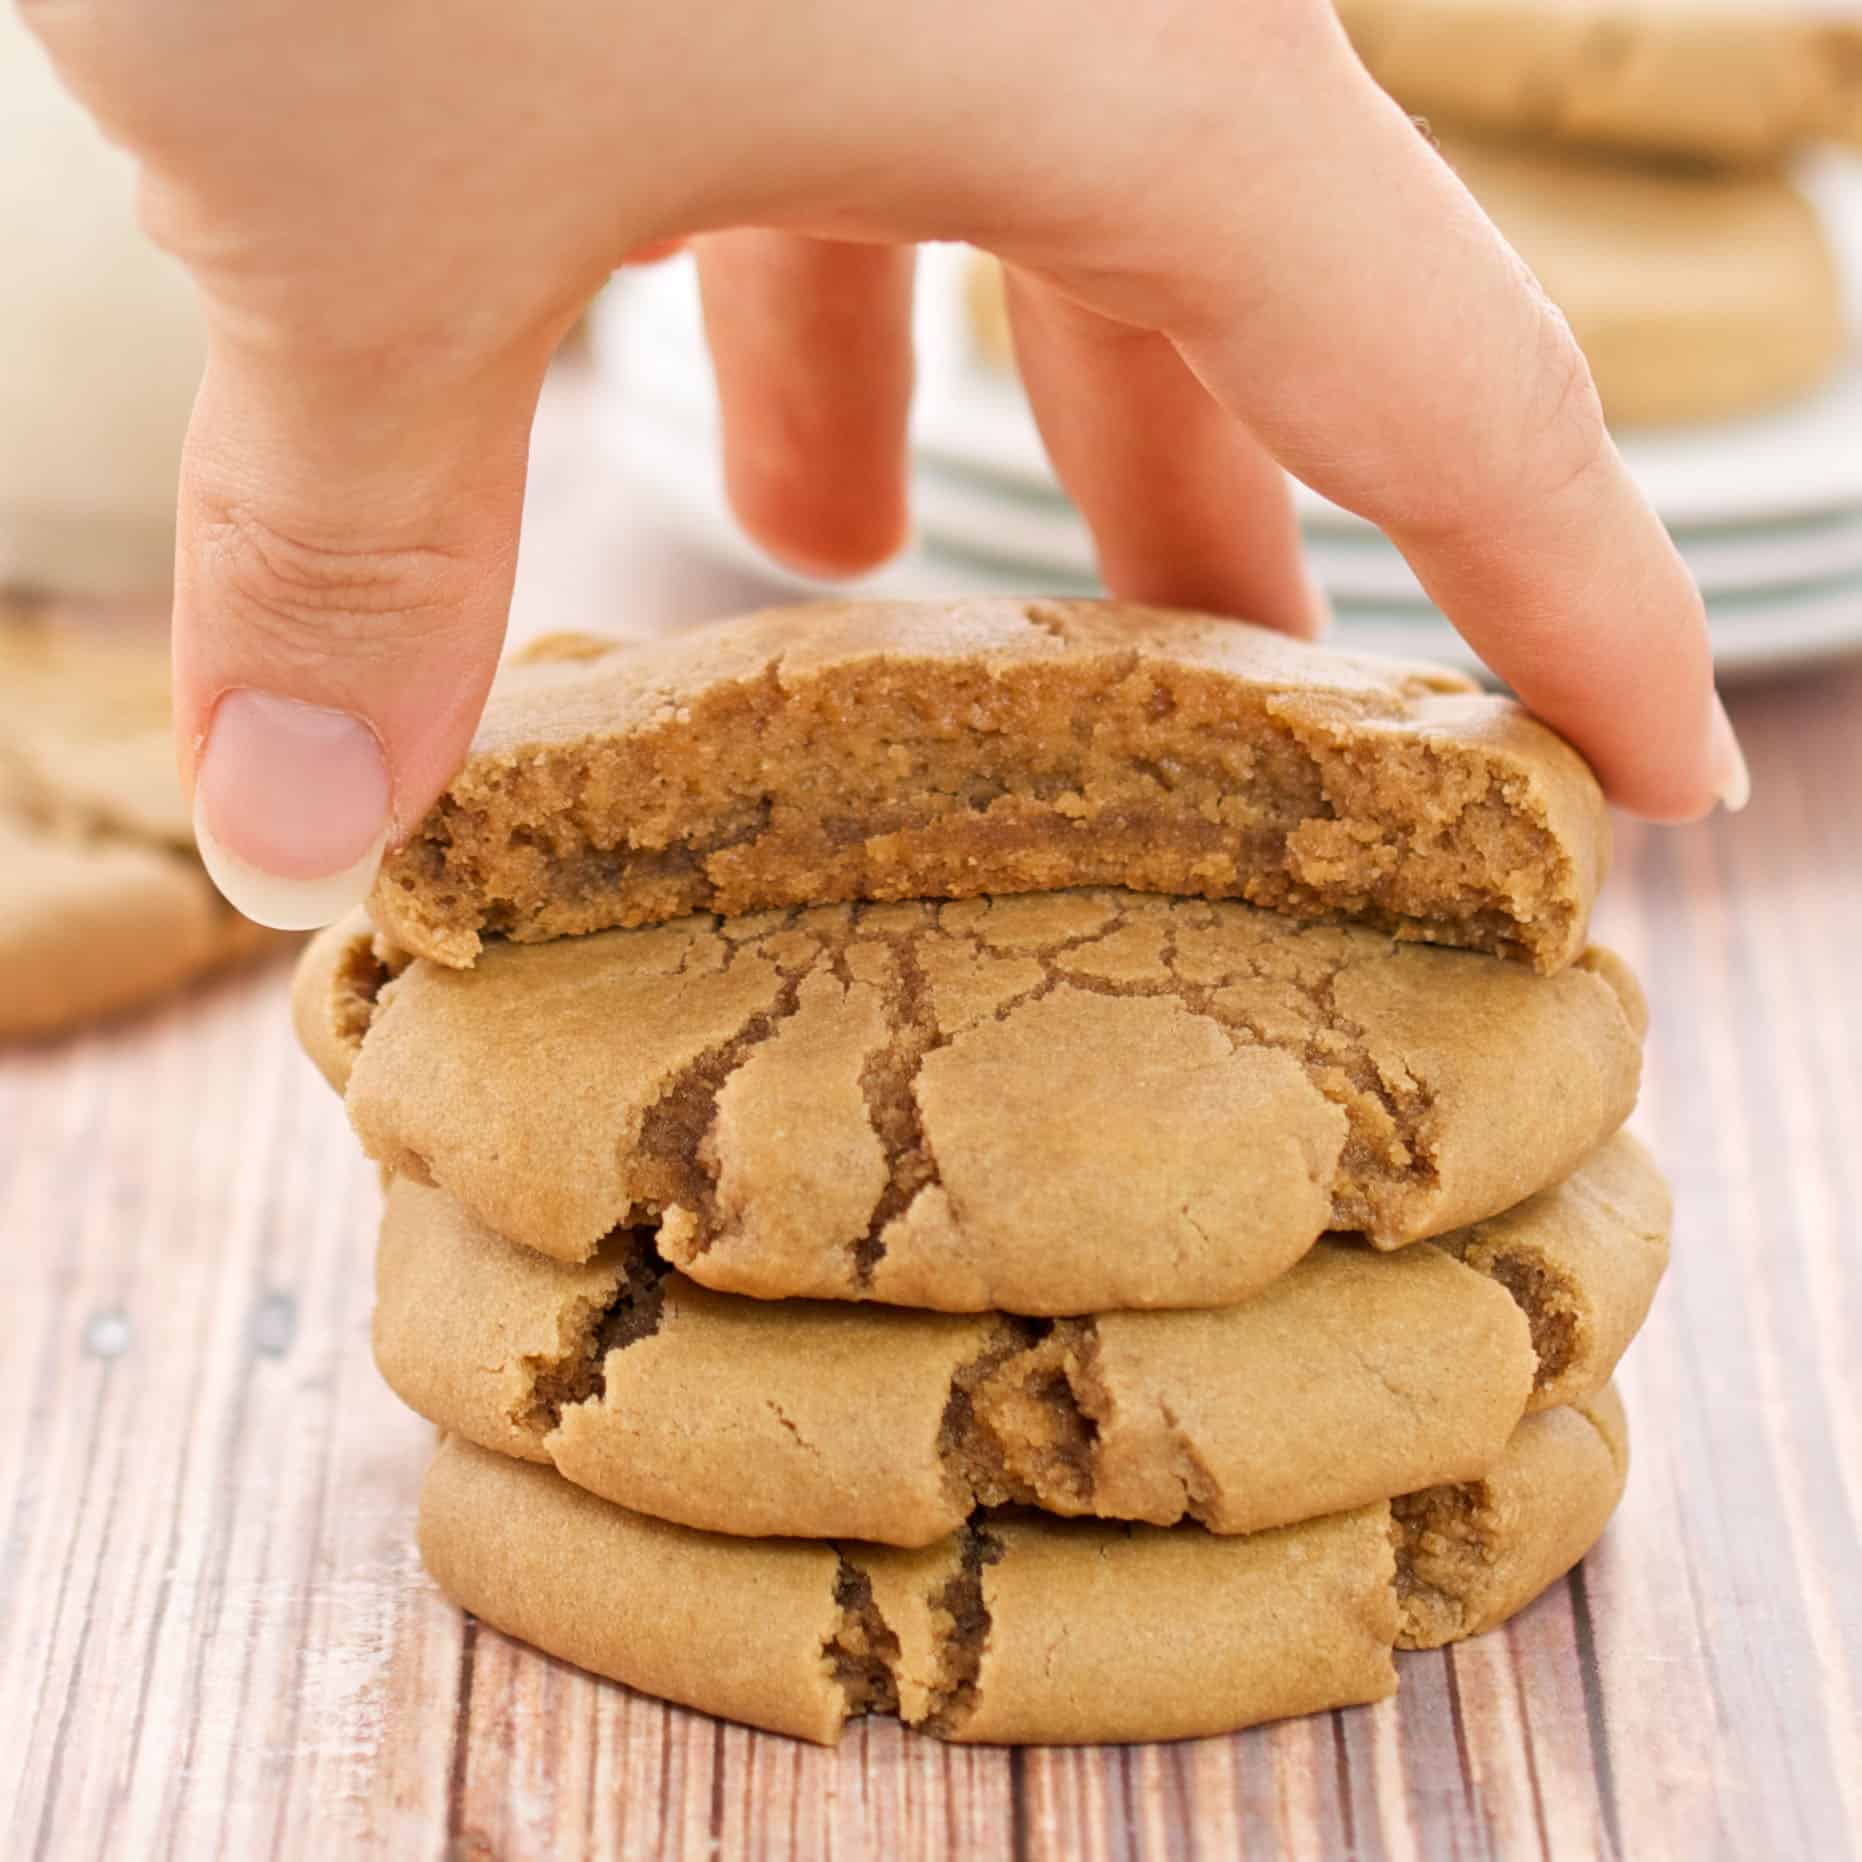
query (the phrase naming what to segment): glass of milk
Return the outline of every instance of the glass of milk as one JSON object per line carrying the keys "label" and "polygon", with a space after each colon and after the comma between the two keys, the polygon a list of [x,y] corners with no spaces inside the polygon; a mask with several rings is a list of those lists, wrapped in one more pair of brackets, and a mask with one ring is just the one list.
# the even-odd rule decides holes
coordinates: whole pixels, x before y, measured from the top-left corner
{"label": "glass of milk", "polygon": [[137,225],[134,168],[64,91],[12,5],[0,0],[0,591],[111,598],[164,591],[171,582],[176,478],[181,446],[205,348],[192,287],[178,264],[154,247]]}

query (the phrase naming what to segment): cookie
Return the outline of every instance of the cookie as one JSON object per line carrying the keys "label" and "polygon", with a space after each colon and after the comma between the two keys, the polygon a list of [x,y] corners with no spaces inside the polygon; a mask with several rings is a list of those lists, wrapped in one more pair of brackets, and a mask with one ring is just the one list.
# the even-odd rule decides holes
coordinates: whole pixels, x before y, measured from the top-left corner
{"label": "cookie", "polygon": [[1396,1687],[1395,1648],[1429,1646],[1491,1626],[1524,1606],[1593,1545],[1620,1497],[1628,1463],[1624,1418],[1612,1390],[1582,1405],[1530,1416],[1485,1478],[1253,1535],[982,1514],[955,1536],[919,1550],[809,1541],[728,1538],[663,1523],[598,1501],[551,1471],[450,1439],[442,1445],[422,1492],[419,1537],[424,1562],[445,1593],[492,1627],[643,1691],[728,1718],[830,1744],[853,1715],[887,1712],[947,1740],[1022,1743],[1151,1740],[1217,1734],[1261,1721],[1379,1699]]}
{"label": "cookie", "polygon": [[1095,884],[1250,902],[1304,917],[1353,918],[1419,940],[1489,950],[1554,971],[1577,957],[1608,849],[1598,784],[1576,753],[1510,701],[1482,695],[1452,671],[1345,656],[1232,622],[1116,604],[999,601],[829,602],[760,614],[648,644],[559,641],[504,671],[462,772],[406,844],[386,861],[370,904],[375,923],[406,950],[452,967],[470,966],[489,935],[525,942],[680,918],[700,908],[731,915],[787,905],[1045,891]]}
{"label": "cookie", "polygon": [[1338,0],[1338,12],[1371,74],[1409,110],[1524,140],[1582,145],[1732,164],[1773,165],[1807,142],[1831,138],[1862,146],[1862,27],[1798,5],[1714,0]]}
{"label": "cookie", "polygon": [[1771,405],[1816,387],[1842,360],[1848,346],[1839,272],[1820,218],[1804,195],[1782,175],[1730,176],[1691,170],[1636,169],[1625,164],[1456,137],[1443,139],[1443,152],[1567,318],[1588,360],[1609,420],[1619,426],[1718,418]]}
{"label": "cookie", "polygon": [[[1781,174],[1734,175],[1692,168],[1647,168],[1555,150],[1509,146],[1461,135],[1441,137],[1442,151],[1566,317],[1588,361],[1608,419],[1619,427],[1715,419],[1770,406],[1812,389],[1836,368],[1848,350],[1841,278],[1826,232],[1811,202]],[[1003,317],[1001,270],[994,260],[979,255],[965,285],[973,333],[984,359],[1008,368],[1013,358],[992,332]]]}
{"label": "cookie", "polygon": [[398,1181],[389,1191],[377,1264],[376,1361],[399,1397],[438,1425],[497,1452],[550,1463],[568,1479],[623,1507],[689,1526],[747,1536],[852,1537],[914,1547],[950,1535],[978,1505],[1021,1503],[1053,1513],[1174,1523],[1187,1517],[1223,1534],[1251,1532],[1484,1473],[1496,1461],[1523,1414],[1596,1394],[1643,1318],[1667,1257],[1668,1196],[1653,1162],[1626,1133],[1609,1142],[1568,1181],[1491,1224],[1391,1255],[1328,1240],[1245,1305],[1203,1312],[1112,1313],[1054,1324],[811,1302],[759,1302],[711,1292],[664,1268],[640,1233],[614,1238],[591,1264],[559,1265],[486,1234],[441,1192]]}
{"label": "cookie", "polygon": [[281,942],[226,907],[197,859],[169,739],[166,640],[159,629],[18,610],[0,611],[0,866],[9,882],[0,903],[0,1038],[52,1033],[151,1000],[206,972]]}
{"label": "cookie", "polygon": [[[371,932],[359,917],[325,933],[296,994],[308,1045],[348,1055],[346,1106],[368,1154],[396,1173],[443,1187],[494,1232],[562,1260],[588,1260],[612,1229],[657,1221],[656,1248],[694,1280],[722,1291],[1040,1315],[1237,1303],[1287,1270],[1326,1229],[1359,1230],[1392,1247],[1498,1213],[1562,1178],[1622,1122],[1635,1102],[1642,999],[1617,959],[1597,951],[1555,976],[1354,927],[1308,925],[1241,905],[1094,891],[690,920],[533,946],[495,945],[470,972],[418,960],[391,978],[370,963]],[[327,1030],[367,1023],[344,1047]]]}

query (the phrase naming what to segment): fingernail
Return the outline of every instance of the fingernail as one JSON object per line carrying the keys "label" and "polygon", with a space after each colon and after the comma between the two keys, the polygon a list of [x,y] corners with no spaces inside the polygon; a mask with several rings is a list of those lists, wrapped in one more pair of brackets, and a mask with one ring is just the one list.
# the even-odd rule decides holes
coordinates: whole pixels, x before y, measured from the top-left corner
{"label": "fingernail", "polygon": [[215,710],[196,776],[194,826],[200,856],[214,882],[236,909],[260,924],[283,930],[308,930],[330,923],[363,899],[373,883],[389,835],[392,794],[384,753],[371,727],[351,714],[253,690],[235,690],[222,697]]}
{"label": "fingernail", "polygon": [[1713,770],[1718,801],[1728,813],[1737,814],[1745,809],[1751,799],[1751,779],[1745,756],[1723,703],[1716,693],[1712,728],[1713,742]]}

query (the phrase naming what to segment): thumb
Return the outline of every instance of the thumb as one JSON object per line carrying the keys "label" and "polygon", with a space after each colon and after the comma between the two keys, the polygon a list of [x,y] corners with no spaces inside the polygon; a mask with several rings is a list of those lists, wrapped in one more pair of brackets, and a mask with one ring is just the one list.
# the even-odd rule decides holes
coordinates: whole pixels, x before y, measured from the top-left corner
{"label": "thumb", "polygon": [[250,918],[283,929],[326,924],[366,896],[383,853],[420,819],[460,765],[483,706],[502,643],[517,553],[530,428],[548,348],[484,367],[318,358],[215,341],[191,421],[180,481],[175,598],[176,725],[202,859],[224,895]]}

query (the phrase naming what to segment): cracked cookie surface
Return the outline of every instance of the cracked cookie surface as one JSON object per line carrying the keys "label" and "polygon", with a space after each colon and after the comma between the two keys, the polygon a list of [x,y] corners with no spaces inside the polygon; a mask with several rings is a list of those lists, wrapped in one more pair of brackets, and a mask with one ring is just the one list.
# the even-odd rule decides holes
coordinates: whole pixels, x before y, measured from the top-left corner
{"label": "cracked cookie surface", "polygon": [[1371,73],[1409,110],[1537,143],[1563,143],[1757,166],[1776,164],[1807,142],[1828,139],[1862,143],[1862,26],[1764,0],[1683,0],[1339,0],[1337,11]]}
{"label": "cracked cookie surface", "polygon": [[497,945],[469,972],[417,961],[390,975],[362,918],[325,933],[299,973],[298,1025],[340,1086],[366,1150],[394,1172],[443,1187],[494,1232],[565,1261],[588,1259],[614,1228],[653,1223],[658,1251],[697,1282],[723,1291],[1039,1315],[1236,1303],[1283,1273],[1328,1229],[1360,1231],[1393,1247],[1505,1210],[1569,1173],[1632,1109],[1639,1074],[1643,1003],[1619,961],[1595,950],[1555,977],[1354,927],[1306,925],[1237,904],[1093,891],[932,904],[838,907],[611,932],[538,946]]}
{"label": "cracked cookie surface", "polygon": [[1171,1524],[1186,1516],[1225,1534],[1250,1532],[1487,1472],[1525,1413],[1584,1399],[1603,1386],[1646,1311],[1667,1256],[1668,1198],[1658,1171],[1633,1138],[1619,1133],[1565,1183],[1494,1221],[1394,1255],[1329,1240],[1244,1306],[1200,1312],[1108,1313],[1054,1324],[810,1302],[758,1302],[712,1292],[665,1268],[642,1233],[613,1238],[592,1263],[560,1265],[491,1237],[443,1193],[403,1181],[390,1187],[377,1262],[376,1359],[389,1385],[420,1414],[490,1450],[551,1463],[571,1481],[631,1510],[717,1532],[925,1544],[952,1534],[980,1503]]}
{"label": "cracked cookie surface", "polygon": [[1380,1699],[1396,1687],[1395,1648],[1432,1645],[1488,1627],[1520,1609],[1591,1547],[1615,1506],[1627,1471],[1621,1406],[1608,1388],[1579,1409],[1553,1409],[1526,1419],[1484,1480],[1249,1535],[1221,1538],[1192,1525],[1164,1528],[981,1513],[951,1537],[917,1551],[840,1541],[731,1538],[670,1525],[606,1504],[543,1468],[448,1438],[423,1486],[419,1536],[424,1562],[444,1591],[490,1626],[648,1693],[755,1725],[831,1744],[854,1714],[889,1712],[944,1739],[1028,1743],[1152,1740],[1215,1734],[1266,1720]]}
{"label": "cracked cookie surface", "polygon": [[165,628],[122,621],[80,621],[53,611],[0,606],[0,868],[8,880],[0,902],[0,1038],[50,1034],[157,997],[196,976],[282,941],[239,916],[219,898],[194,852],[191,827],[172,760]]}
{"label": "cracked cookie surface", "polygon": [[1607,826],[1595,778],[1574,751],[1510,702],[1482,695],[1454,672],[1336,654],[1241,624],[1111,603],[978,601],[953,603],[827,602],[751,616],[646,644],[556,639],[505,667],[463,770],[406,845],[386,862],[370,905],[377,924],[408,951],[454,966],[471,966],[490,936],[528,942],[683,917],[852,900],[957,897],[1111,884],[1166,894],[1242,899],[1295,915],[1372,922],[1410,938],[1493,951],[1554,971],[1577,956],[1607,859]]}

